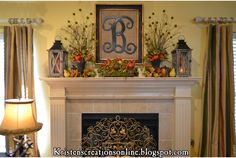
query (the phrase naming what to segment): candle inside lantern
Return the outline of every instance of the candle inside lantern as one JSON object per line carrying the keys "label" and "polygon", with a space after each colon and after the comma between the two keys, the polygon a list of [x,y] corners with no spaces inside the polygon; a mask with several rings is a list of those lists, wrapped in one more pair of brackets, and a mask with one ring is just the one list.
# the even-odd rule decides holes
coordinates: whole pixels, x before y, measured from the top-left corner
{"label": "candle inside lantern", "polygon": [[185,69],[182,67],[180,67],[180,72],[181,74],[185,73]]}

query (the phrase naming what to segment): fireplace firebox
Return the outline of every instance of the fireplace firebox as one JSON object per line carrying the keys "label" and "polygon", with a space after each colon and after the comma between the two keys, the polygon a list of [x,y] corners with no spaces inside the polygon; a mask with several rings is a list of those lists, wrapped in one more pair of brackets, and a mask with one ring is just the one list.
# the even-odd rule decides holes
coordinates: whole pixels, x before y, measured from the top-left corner
{"label": "fireplace firebox", "polygon": [[159,118],[158,113],[137,113],[133,114],[129,113],[82,113],[82,149],[86,151],[87,150],[92,150],[119,151],[130,150],[135,151],[143,149],[154,150],[158,150],[158,143],[159,137],[158,133],[159,123]]}

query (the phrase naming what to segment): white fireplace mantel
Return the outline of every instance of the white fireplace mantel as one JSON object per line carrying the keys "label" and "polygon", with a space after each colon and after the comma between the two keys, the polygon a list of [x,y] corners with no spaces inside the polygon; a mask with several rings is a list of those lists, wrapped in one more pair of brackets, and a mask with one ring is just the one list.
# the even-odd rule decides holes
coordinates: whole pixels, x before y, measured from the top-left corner
{"label": "white fireplace mantel", "polygon": [[51,127],[51,148],[56,147],[66,148],[66,106],[68,100],[174,100],[174,144],[174,149],[190,150],[191,128],[191,106],[192,102],[191,91],[192,86],[196,84],[200,79],[199,77],[195,77],[153,78],[142,78],[138,77],[130,78],[123,78],[119,77],[115,78],[108,78],[110,77],[102,78],[54,78],[42,77],[40,79],[48,84],[50,89],[50,95]]}

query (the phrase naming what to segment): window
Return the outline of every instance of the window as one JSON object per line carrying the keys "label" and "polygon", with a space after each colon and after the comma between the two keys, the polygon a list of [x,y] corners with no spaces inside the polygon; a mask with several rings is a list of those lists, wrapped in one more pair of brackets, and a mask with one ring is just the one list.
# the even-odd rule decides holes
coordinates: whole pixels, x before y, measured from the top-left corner
{"label": "window", "polygon": [[[0,87],[4,87],[4,42],[3,33],[3,29],[0,28]],[[0,123],[1,123],[4,116],[4,88],[0,88]],[[4,152],[6,151],[5,146],[5,137],[1,135],[0,136],[0,152]]]}

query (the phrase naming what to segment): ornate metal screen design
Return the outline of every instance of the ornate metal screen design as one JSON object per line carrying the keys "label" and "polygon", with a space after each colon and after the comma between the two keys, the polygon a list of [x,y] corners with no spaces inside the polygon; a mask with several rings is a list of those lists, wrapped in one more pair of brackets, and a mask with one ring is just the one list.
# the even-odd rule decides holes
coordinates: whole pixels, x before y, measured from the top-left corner
{"label": "ornate metal screen design", "polygon": [[157,143],[153,136],[150,132],[149,128],[133,118],[122,118],[118,115],[115,116],[117,117],[109,118],[104,118],[99,121],[96,122],[96,124],[88,127],[87,132],[83,137],[82,140],[82,150],[87,151],[92,150],[96,151],[97,150],[116,151],[129,150],[136,151],[138,150],[147,148],[149,150],[156,150],[157,148]]}

